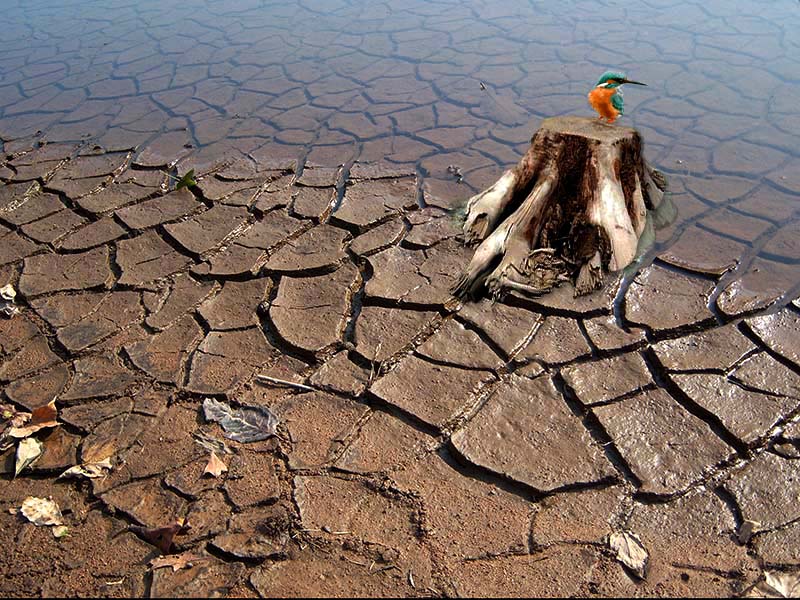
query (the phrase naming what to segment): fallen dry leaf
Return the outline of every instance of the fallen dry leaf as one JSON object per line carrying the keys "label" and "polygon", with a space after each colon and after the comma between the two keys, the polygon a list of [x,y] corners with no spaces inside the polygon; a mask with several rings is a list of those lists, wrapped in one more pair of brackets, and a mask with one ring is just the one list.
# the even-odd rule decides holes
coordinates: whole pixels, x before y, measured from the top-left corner
{"label": "fallen dry leaf", "polygon": [[773,572],[765,571],[762,578],[746,592],[745,597],[768,598],[795,598],[800,596],[800,573],[796,572]]}
{"label": "fallen dry leaf", "polygon": [[206,560],[206,558],[189,551],[179,554],[156,557],[150,561],[150,565],[153,570],[166,567],[171,567],[173,572],[186,568],[190,568],[197,562]]}
{"label": "fallen dry leaf", "polygon": [[208,462],[204,470],[203,475],[209,475],[213,477],[219,477],[223,473],[228,471],[228,469],[224,462],[213,452],[211,452]]}
{"label": "fallen dry leaf", "polygon": [[219,454],[233,454],[233,451],[224,441],[214,437],[201,431],[192,434],[195,442],[210,452],[215,452]]}
{"label": "fallen dry leaf", "polygon": [[108,471],[114,468],[109,457],[102,461],[95,463],[86,463],[74,466],[69,468],[57,477],[57,479],[68,478],[72,477],[77,478],[82,477],[90,479],[94,479],[106,476]]}
{"label": "fallen dry leaf", "polygon": [[9,283],[0,288],[0,297],[5,300],[12,301],[16,298],[16,291],[12,284]]}
{"label": "fallen dry leaf", "polygon": [[204,415],[207,420],[218,422],[223,429],[226,438],[241,442],[252,442],[264,440],[275,435],[278,423],[277,417],[266,407],[256,406],[243,406],[237,409],[211,398],[205,398],[203,404]]}
{"label": "fallen dry leaf", "polygon": [[49,428],[58,426],[57,415],[57,411],[54,400],[48,404],[38,407],[31,413],[29,423],[24,426],[12,426],[8,431],[9,436],[15,438],[25,438],[44,428]]}
{"label": "fallen dry leaf", "polygon": [[18,476],[22,470],[34,463],[40,457],[43,452],[43,446],[41,442],[34,438],[26,438],[21,440],[17,448],[16,456],[15,473],[14,477]]}
{"label": "fallen dry leaf", "polygon": [[28,520],[38,526],[43,526],[60,525],[63,523],[61,513],[57,503],[50,498],[40,498],[31,496],[25,499],[22,504],[20,511]]}
{"label": "fallen dry leaf", "polygon": [[173,545],[174,536],[185,533],[191,527],[182,520],[181,518],[171,525],[165,527],[153,528],[149,528],[133,525],[129,526],[129,529],[145,541],[157,547],[165,554],[169,553]]}
{"label": "fallen dry leaf", "polygon": [[636,534],[624,531],[612,533],[609,537],[609,546],[616,551],[616,557],[621,562],[640,578],[644,580],[649,556],[640,539]]}

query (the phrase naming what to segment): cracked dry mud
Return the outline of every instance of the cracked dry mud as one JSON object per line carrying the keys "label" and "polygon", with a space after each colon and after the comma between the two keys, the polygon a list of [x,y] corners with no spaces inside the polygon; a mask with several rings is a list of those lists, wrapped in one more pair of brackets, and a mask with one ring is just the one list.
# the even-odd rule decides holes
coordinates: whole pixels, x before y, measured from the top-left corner
{"label": "cracked dry mud", "polygon": [[[406,7],[338,0],[324,16],[310,3],[224,2],[186,1],[191,18],[177,17],[168,1],[119,2],[112,19],[105,3],[84,2],[89,20],[30,1],[11,10],[0,57],[0,284],[15,284],[21,313],[0,321],[0,376],[4,401],[29,412],[55,398],[62,426],[37,434],[46,452],[15,479],[13,449],[0,455],[0,590],[5,595],[191,596],[440,595],[726,596],[749,587],[764,569],[800,569],[800,329],[797,153],[796,62],[789,33],[800,29],[794,5],[746,6],[735,16],[723,2],[649,2],[614,22],[603,3],[552,3],[533,15],[521,2],[491,3],[459,13],[446,1],[409,2]],[[626,123],[642,131],[648,162],[666,173],[678,214],[635,270],[610,276],[602,290],[577,299],[568,285],[538,298],[459,304],[449,292],[471,257],[448,210],[489,184],[522,156],[541,117],[585,113],[585,90],[610,52],[591,42],[600,22],[615,46],[614,58],[660,93],[626,97]],[[223,437],[219,426],[203,419],[201,405],[205,397],[270,409],[280,420],[279,437],[248,444],[227,440],[226,474],[202,477],[209,453],[197,440]],[[149,566],[160,553],[129,528],[170,526],[179,517],[191,524],[174,549],[198,555],[186,569]],[[11,513],[27,496],[54,497],[70,533],[61,539]],[[621,530],[636,533],[651,557],[642,581],[615,561],[606,537]],[[115,464],[108,477],[91,481],[55,480],[69,466],[108,458]],[[174,192],[174,179],[195,168],[199,186]],[[257,373],[308,386],[311,392],[258,381]],[[761,524],[744,544],[736,540],[750,521]]]}
{"label": "cracked dry mud", "polygon": [[[119,165],[93,194],[74,197],[50,187],[64,168],[79,179],[106,153],[67,143],[10,153],[1,217],[19,243],[8,249],[3,271],[25,298],[20,315],[0,321],[1,375],[8,400],[29,411],[56,397],[63,425],[42,437],[46,453],[13,481],[14,448],[2,455],[3,502],[13,508],[27,495],[53,496],[65,512],[70,534],[64,541],[3,511],[5,591],[52,594],[66,585],[85,593],[137,595],[370,594],[725,594],[741,589],[758,575],[759,564],[788,565],[800,560],[795,547],[798,439],[795,420],[800,413],[800,315],[791,305],[729,319],[712,301],[724,280],[699,277],[660,260],[610,282],[604,291],[575,300],[567,286],[535,300],[510,295],[504,302],[458,303],[447,291],[472,252],[454,237],[459,224],[442,209],[417,205],[418,176],[363,162],[325,173],[290,161],[221,163],[209,173],[198,172],[196,189],[170,192],[154,167],[139,167],[133,151],[109,160]],[[221,478],[201,478],[209,453],[194,441],[198,434],[222,437],[217,426],[204,420],[199,407],[207,395],[271,409],[281,422],[279,438],[248,444],[230,441]],[[163,526],[186,517],[192,530],[176,539],[176,551],[194,551],[199,556],[188,570],[147,567],[158,551],[128,530],[129,525]],[[635,531],[651,556],[647,578],[640,582],[625,572],[604,544],[609,533]],[[37,224],[54,211],[75,214],[72,228],[45,245],[32,240],[18,223]],[[143,196],[98,213],[83,208],[129,179],[154,182]],[[111,458],[115,469],[105,478],[82,483],[54,482],[54,476],[72,465]],[[298,191],[313,183],[330,189],[316,216],[297,213]],[[17,165],[36,166],[40,155],[51,160],[34,183],[16,184]],[[735,541],[744,520],[762,523],[746,546]],[[257,373],[306,385],[311,392],[257,381]],[[217,193],[224,171],[242,173],[228,195]],[[421,227],[425,244],[407,242]]]}

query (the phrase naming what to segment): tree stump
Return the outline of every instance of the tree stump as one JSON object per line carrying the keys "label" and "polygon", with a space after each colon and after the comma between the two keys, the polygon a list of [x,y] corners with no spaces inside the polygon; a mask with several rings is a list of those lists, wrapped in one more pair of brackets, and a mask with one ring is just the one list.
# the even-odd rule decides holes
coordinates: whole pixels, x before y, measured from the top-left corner
{"label": "tree stump", "polygon": [[494,298],[508,291],[539,295],[568,280],[574,281],[576,297],[602,287],[605,273],[622,269],[635,260],[640,236],[644,230],[648,209],[656,209],[661,203],[666,185],[663,174],[648,167],[643,156],[641,135],[634,129],[605,124],[596,119],[579,117],[556,117],[545,120],[533,137],[528,151],[515,167],[506,171],[494,185],[468,200],[466,220],[463,227],[467,243],[480,243],[466,271],[454,289],[454,295],[464,298],[479,296],[484,285]]}

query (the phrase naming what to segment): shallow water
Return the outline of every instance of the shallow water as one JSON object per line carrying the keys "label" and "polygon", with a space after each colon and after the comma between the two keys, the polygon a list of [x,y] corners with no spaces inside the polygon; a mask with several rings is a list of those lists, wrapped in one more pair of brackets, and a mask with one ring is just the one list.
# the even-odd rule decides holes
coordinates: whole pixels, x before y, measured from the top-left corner
{"label": "shallow water", "polygon": [[[585,95],[605,68],[618,67],[650,87],[626,89],[624,123],[643,132],[649,162],[668,174],[680,218],[660,231],[654,252],[669,264],[721,280],[717,295],[733,280],[763,296],[760,303],[796,298],[800,279],[800,157],[797,141],[800,130],[800,4],[795,1],[521,2],[408,1],[396,4],[363,0],[298,2],[171,0],[124,2],[26,0],[4,3],[4,34],[0,43],[0,137],[6,141],[38,132],[49,141],[93,139],[108,149],[154,144],[178,156],[190,151],[213,157],[260,148],[322,164],[381,159],[416,166],[426,182],[427,193],[460,201],[494,181],[503,169],[517,161],[542,117],[564,114],[591,115]],[[457,165],[464,181],[457,184],[449,165]],[[738,305],[722,312],[740,313]]]}

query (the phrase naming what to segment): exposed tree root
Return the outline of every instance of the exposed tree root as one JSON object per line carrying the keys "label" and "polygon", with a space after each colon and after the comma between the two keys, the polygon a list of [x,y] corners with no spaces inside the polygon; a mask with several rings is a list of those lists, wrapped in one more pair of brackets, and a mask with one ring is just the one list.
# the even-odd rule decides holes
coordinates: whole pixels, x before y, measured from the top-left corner
{"label": "exposed tree root", "polygon": [[507,170],[494,185],[469,200],[464,228],[467,243],[481,242],[464,274],[454,287],[454,296],[477,297],[484,288],[495,298],[510,290],[530,295],[542,294],[564,281],[574,281],[576,295],[586,294],[601,287],[605,272],[621,270],[635,259],[639,239],[644,229],[648,209],[654,209],[661,203],[666,185],[663,175],[647,167],[642,152],[642,141],[637,131],[604,124],[592,119],[572,117],[546,119],[533,138],[528,152],[513,169]]}

